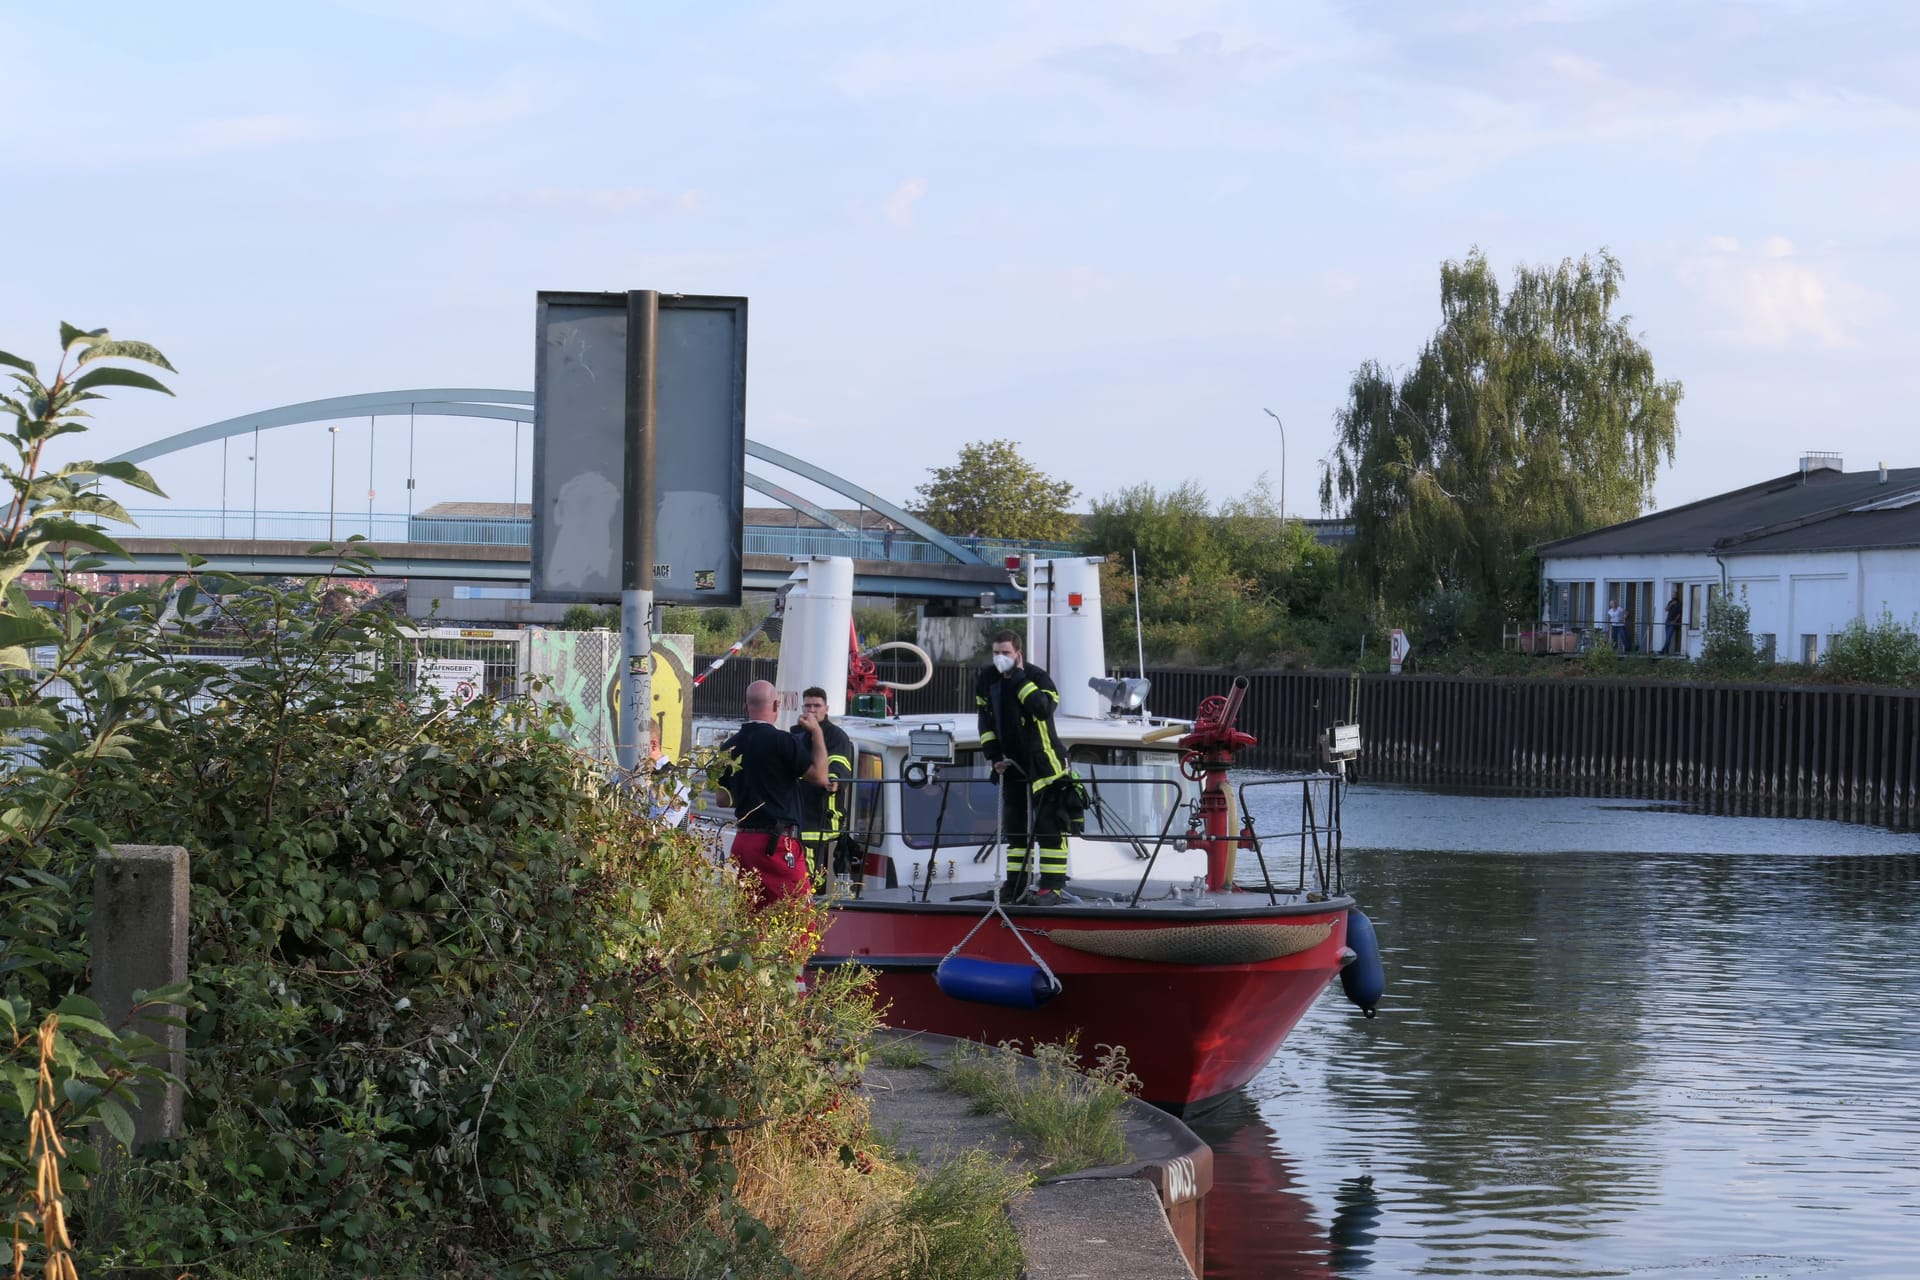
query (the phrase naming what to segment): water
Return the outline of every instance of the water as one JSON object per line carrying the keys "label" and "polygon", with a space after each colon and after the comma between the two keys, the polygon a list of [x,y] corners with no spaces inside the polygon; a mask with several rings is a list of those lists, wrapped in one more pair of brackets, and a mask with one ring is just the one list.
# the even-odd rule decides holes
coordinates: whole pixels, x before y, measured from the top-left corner
{"label": "water", "polygon": [[1346,808],[1348,881],[1379,929],[1389,981],[1379,1018],[1366,1022],[1331,989],[1259,1077],[1220,1109],[1192,1123],[1217,1151],[1206,1247],[1209,1280],[1327,1276],[1911,1277],[1920,1274],[1920,837],[1830,823],[1710,817],[1622,800],[1467,797],[1357,787]]}

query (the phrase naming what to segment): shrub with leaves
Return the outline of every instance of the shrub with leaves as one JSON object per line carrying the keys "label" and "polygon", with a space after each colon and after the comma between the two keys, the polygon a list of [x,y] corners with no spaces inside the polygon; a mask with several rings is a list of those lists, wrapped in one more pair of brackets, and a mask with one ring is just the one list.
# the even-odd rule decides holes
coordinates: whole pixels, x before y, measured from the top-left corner
{"label": "shrub with leaves", "polygon": [[1855,618],[1831,642],[1821,665],[1830,674],[1846,680],[1879,685],[1899,685],[1920,683],[1920,633],[1894,619],[1889,611],[1885,611],[1870,625]]}
{"label": "shrub with leaves", "polygon": [[1724,591],[1712,601],[1704,630],[1700,664],[1709,674],[1720,676],[1738,676],[1756,672],[1759,663],[1750,626],[1750,611],[1744,599],[1736,600]]}
{"label": "shrub with leaves", "polygon": [[[94,362],[106,355],[165,363],[149,348],[67,328],[60,370],[48,385],[16,357],[14,503],[0,546],[5,571],[0,722],[8,736],[0,779],[0,1048],[12,1088],[0,1089],[0,1209],[40,1222],[28,1164],[54,1159],[81,1273],[149,1269],[214,1276],[793,1274],[776,1235],[740,1195],[743,1151],[790,1149],[810,1160],[854,1140],[844,1108],[874,1016],[863,978],[849,971],[797,995],[794,980],[823,923],[810,903],[757,914],[693,835],[655,829],[634,800],[566,746],[554,713],[520,703],[435,704],[413,687],[410,642],[383,613],[325,609],[326,579],[275,587],[187,566],[171,581],[116,597],[86,593],[77,579],[116,547],[91,521],[124,514],[97,490],[101,476],[152,489],[135,469],[86,462],[46,470],[40,449],[102,385],[158,385]],[[115,1035],[86,1001],[92,856],[114,841],[185,845],[192,867],[186,1131],[175,1143],[102,1169],[78,1127],[98,1121],[118,1133],[141,1042]],[[31,609],[16,579],[38,559],[75,604],[58,617]],[[40,1032],[55,1009],[52,1078],[41,1088]],[[65,1149],[28,1143],[29,1115]],[[197,658],[207,640],[242,657]],[[367,572],[346,547],[337,569]]]}

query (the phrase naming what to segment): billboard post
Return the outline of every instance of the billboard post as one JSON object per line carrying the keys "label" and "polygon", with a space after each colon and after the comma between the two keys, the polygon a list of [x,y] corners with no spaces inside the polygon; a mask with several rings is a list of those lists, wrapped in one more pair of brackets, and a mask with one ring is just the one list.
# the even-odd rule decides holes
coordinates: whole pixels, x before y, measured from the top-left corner
{"label": "billboard post", "polygon": [[624,518],[621,587],[622,695],[615,757],[620,768],[631,772],[640,765],[643,717],[650,721],[651,614],[653,607],[654,445],[657,422],[656,380],[658,292],[641,290],[627,293],[627,347],[625,399]]}

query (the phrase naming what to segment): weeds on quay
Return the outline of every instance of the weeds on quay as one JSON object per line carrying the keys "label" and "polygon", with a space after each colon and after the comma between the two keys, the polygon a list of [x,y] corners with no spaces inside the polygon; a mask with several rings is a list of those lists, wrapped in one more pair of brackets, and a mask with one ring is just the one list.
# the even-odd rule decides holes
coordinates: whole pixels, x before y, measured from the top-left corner
{"label": "weeds on quay", "polygon": [[1092,1065],[1083,1069],[1075,1039],[1035,1044],[1030,1058],[1023,1055],[1018,1041],[1002,1042],[996,1049],[959,1041],[949,1053],[944,1079],[945,1087],[970,1097],[974,1114],[1001,1113],[1043,1162],[1046,1176],[1057,1176],[1083,1169],[1119,1163],[1128,1155],[1121,1117],[1129,1096],[1140,1086],[1123,1047],[1101,1045]]}
{"label": "weeds on quay", "polygon": [[874,1061],[883,1066],[898,1070],[922,1067],[928,1064],[929,1056],[923,1045],[914,1037],[884,1039],[875,1048],[872,1055]]}

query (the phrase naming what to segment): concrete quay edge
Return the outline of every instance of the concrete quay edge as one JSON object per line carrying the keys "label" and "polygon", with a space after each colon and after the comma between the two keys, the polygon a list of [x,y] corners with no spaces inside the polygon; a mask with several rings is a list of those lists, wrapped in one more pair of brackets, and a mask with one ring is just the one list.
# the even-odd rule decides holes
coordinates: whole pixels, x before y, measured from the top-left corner
{"label": "concrete quay edge", "polygon": [[[1141,1101],[1129,1100],[1124,1121],[1131,1158],[1124,1163],[1043,1179],[1010,1209],[1026,1258],[1025,1275],[1035,1280],[1190,1280],[1202,1273],[1206,1197],[1213,1183],[1213,1151],[1178,1119]],[[963,1150],[980,1149],[1022,1165],[1019,1141],[1003,1117],[968,1115],[969,1100],[938,1085],[940,1065],[956,1040],[932,1034],[882,1030],[875,1045],[909,1038],[925,1048],[929,1062],[922,1067],[890,1068],[870,1060],[864,1092],[871,1106],[876,1133],[891,1137],[925,1167],[936,1167]]]}

